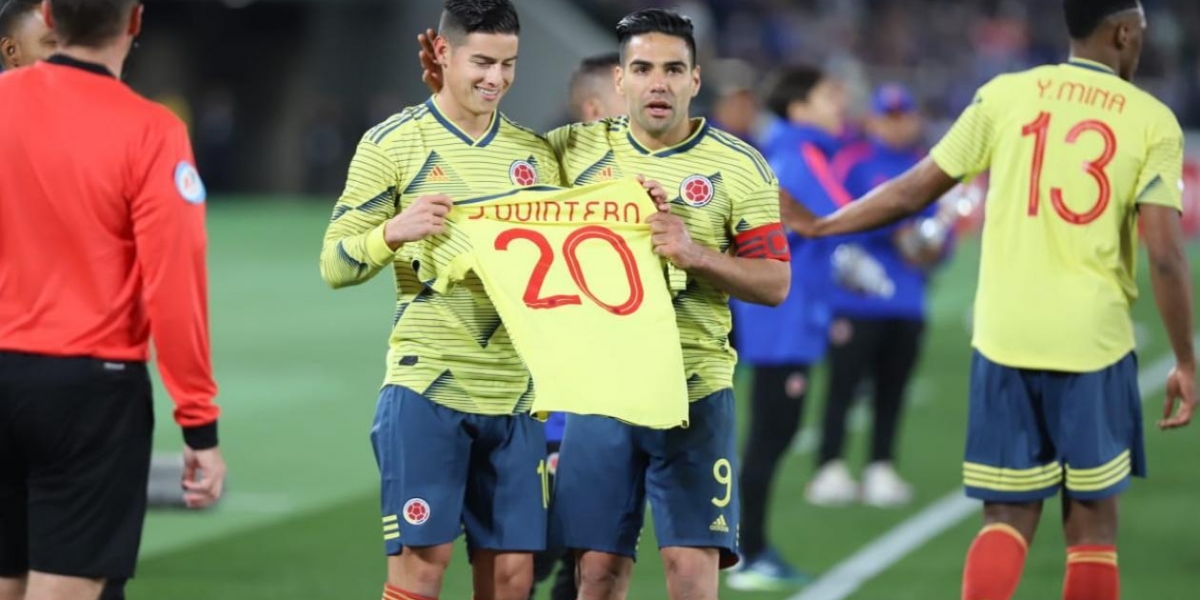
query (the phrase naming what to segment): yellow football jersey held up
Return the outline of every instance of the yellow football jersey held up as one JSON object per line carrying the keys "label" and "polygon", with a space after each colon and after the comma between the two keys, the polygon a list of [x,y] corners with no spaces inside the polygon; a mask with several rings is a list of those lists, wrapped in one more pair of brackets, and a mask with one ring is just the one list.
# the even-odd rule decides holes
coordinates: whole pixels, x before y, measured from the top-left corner
{"label": "yellow football jersey held up", "polygon": [[[787,251],[786,238],[780,224],[779,189],[776,176],[758,152],[735,137],[710,126],[704,119],[693,119],[694,133],[675,146],[652,151],[634,137],[627,116],[583,124],[568,125],[550,132],[546,135],[563,168],[563,180],[576,187],[641,174],[662,184],[668,193],[671,213],[683,219],[693,241],[712,250],[752,258],[775,258],[777,254],[767,249]],[[687,276],[685,288],[673,300],[681,337],[690,401],[697,401],[732,386],[737,356],[729,341],[732,324],[729,295],[704,278]]]}
{"label": "yellow football jersey held up", "polygon": [[931,156],[941,169],[955,178],[968,178],[991,168],[990,187],[986,203],[980,276],[976,298],[974,346],[991,360],[1009,367],[1089,373],[1111,366],[1135,348],[1130,309],[1136,298],[1137,206],[1145,203],[1181,209],[1183,133],[1168,107],[1098,63],[1076,59],[1068,63],[998,77],[984,86]]}
{"label": "yellow football jersey held up", "polygon": [[472,277],[447,294],[432,294],[404,257],[410,250],[409,243],[394,253],[383,238],[387,221],[424,195],[444,194],[459,199],[506,192],[516,187],[560,183],[558,163],[544,139],[496,112],[486,133],[474,140],[443,115],[433,98],[422,104],[409,107],[367,132],[360,141],[349,170],[345,189],[335,208],[325,235],[321,255],[321,275],[333,288],[361,284],[386,268],[394,276],[397,296],[395,317],[391,325],[385,384],[404,386],[448,408],[472,414],[503,415],[527,412],[533,400],[532,380],[478,278]]}
{"label": "yellow football jersey held up", "polygon": [[566,190],[550,187],[534,187],[503,194],[458,201],[448,220],[459,235],[430,237],[412,255],[421,278],[436,293],[446,293],[474,272],[482,281],[517,350],[532,375],[535,393],[531,411],[541,418],[549,411],[608,416],[639,426],[662,429],[688,425],[688,395],[681,344],[664,262],[652,251],[650,228],[643,221],[657,210],[641,185],[631,178]]}

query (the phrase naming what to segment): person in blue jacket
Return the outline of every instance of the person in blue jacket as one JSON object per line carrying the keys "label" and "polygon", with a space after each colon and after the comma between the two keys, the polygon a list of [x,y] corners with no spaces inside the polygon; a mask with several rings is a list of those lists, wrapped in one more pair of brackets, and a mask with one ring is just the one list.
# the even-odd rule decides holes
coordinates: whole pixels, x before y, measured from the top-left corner
{"label": "person in blue jacket", "polygon": [[[838,505],[860,500],[869,505],[884,507],[903,505],[911,500],[912,488],[898,476],[894,467],[895,442],[905,393],[919,354],[926,316],[926,291],[931,271],[944,257],[951,241],[952,211],[938,211],[936,203],[924,214],[894,226],[842,239],[833,256],[835,288],[831,298],[835,318],[830,330],[831,345],[828,359],[830,379],[815,476],[806,488],[806,497],[816,505]],[[898,84],[881,85],[872,96],[872,113],[867,122],[868,139],[845,147],[834,160],[834,171],[852,197],[859,198],[877,186],[904,173],[923,159],[921,118],[912,93]],[[842,457],[847,415],[864,380],[873,381],[874,421],[869,463],[863,471],[861,487],[856,484]]]}
{"label": "person in blue jacket", "polygon": [[[792,287],[783,305],[774,308],[734,302],[734,337],[740,360],[754,368],[748,441],[743,452],[740,484],[743,508],[741,531],[742,566],[725,580],[730,587],[741,590],[769,590],[802,584],[809,578],[794,568],[767,542],[765,528],[771,487],[781,458],[785,455],[800,425],[811,367],[823,358],[831,316],[829,297],[832,292],[830,252],[835,240],[807,240],[790,232]],[[852,199],[833,177],[830,161],[839,146],[838,136],[843,128],[845,99],[842,84],[812,66],[787,67],[771,74],[763,101],[777,119],[762,142],[763,151],[779,179],[781,190],[781,213],[785,226],[803,220],[805,211],[825,216]]]}

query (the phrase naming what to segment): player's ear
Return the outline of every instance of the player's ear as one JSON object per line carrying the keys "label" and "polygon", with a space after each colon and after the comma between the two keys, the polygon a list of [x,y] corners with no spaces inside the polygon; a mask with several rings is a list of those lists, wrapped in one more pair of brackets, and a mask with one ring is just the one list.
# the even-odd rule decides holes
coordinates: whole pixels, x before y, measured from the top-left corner
{"label": "player's ear", "polygon": [[436,62],[444,67],[449,61],[449,57],[450,45],[449,41],[445,35],[439,35],[433,40],[434,56],[435,63]]}
{"label": "player's ear", "polygon": [[55,28],[55,24],[52,13],[50,2],[44,1],[41,6],[41,11],[44,22],[49,29],[54,30]]}
{"label": "player's ear", "polygon": [[14,41],[10,38],[0,38],[0,66],[7,64],[11,64],[14,68],[18,66],[16,59],[18,49]]}
{"label": "player's ear", "polygon": [[602,110],[599,100],[593,98],[586,101],[585,102],[582,108],[582,112],[585,122],[591,122],[599,120],[601,118]]}
{"label": "player's ear", "polygon": [[1121,23],[1116,23],[1114,27],[1112,27],[1112,42],[1114,47],[1119,51],[1123,51],[1128,44],[1128,32],[1126,26]]}
{"label": "player's ear", "polygon": [[697,65],[693,67],[691,76],[692,76],[694,88],[692,95],[693,98],[699,94],[702,85],[701,74],[701,67]]}
{"label": "player's ear", "polygon": [[623,95],[624,93],[624,81],[625,71],[623,66],[616,66],[614,72],[614,81],[617,91]]}
{"label": "player's ear", "polygon": [[142,27],[145,5],[140,3],[139,3],[132,12],[127,32],[132,37],[137,37],[140,33]]}

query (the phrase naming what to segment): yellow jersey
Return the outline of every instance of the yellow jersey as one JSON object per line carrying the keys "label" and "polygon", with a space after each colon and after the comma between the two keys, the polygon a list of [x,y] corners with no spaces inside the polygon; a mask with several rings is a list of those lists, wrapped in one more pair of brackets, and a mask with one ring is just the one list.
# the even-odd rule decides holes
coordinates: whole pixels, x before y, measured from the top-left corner
{"label": "yellow jersey", "polygon": [[[755,149],[731,135],[711,127],[704,119],[694,119],[692,135],[675,146],[652,151],[632,136],[627,115],[585,124],[568,125],[546,134],[563,167],[563,180],[574,187],[639,175],[661,182],[671,199],[671,212],[685,221],[693,241],[714,250],[759,258],[786,246],[780,223],[778,181],[767,163]],[[730,343],[731,318],[728,295],[706,280],[689,276],[685,288],[674,299],[690,401],[694,401],[731,386],[737,356]]]}
{"label": "yellow jersey", "polygon": [[646,217],[657,212],[654,204],[636,179],[621,179],[567,190],[545,186],[459,201],[448,218],[452,231],[423,240],[410,256],[423,279],[436,293],[446,293],[472,272],[482,281],[520,355],[532,374],[536,392],[531,411],[541,419],[551,412],[609,416],[637,426],[664,429],[688,425],[688,399],[681,348],[663,260],[653,253]]}
{"label": "yellow jersey", "polygon": [[990,169],[979,281],[975,304],[974,347],[991,360],[1010,367],[1071,372],[1094,372],[1113,364],[1135,348],[1134,333],[1129,311],[1136,298],[1137,205],[1154,204],[1181,210],[1183,134],[1174,114],[1164,105],[1099,63],[1076,59],[1066,63],[1000,76],[985,85],[930,156],[948,175],[964,179]]}
{"label": "yellow jersey", "polygon": [[346,187],[335,207],[325,235],[320,261],[322,276],[334,288],[362,283],[387,266],[394,270],[397,293],[396,310],[390,337],[385,383],[407,387],[448,408],[475,414],[511,414],[528,410],[533,398],[532,380],[479,277],[471,276],[445,294],[433,293],[406,256],[414,246],[408,243],[395,253],[384,242],[384,223],[421,196],[444,193],[457,200],[541,184],[560,185],[558,162],[543,138],[496,112],[489,127],[479,139],[472,139],[440,112],[433,98],[422,104],[409,107],[368,131],[361,139],[350,167]]}

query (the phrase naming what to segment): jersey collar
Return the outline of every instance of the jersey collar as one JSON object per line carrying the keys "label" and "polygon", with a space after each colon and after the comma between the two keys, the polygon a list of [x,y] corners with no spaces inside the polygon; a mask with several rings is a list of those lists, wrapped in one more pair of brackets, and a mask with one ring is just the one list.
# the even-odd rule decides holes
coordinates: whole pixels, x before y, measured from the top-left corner
{"label": "jersey collar", "polygon": [[491,122],[481,138],[477,140],[473,139],[455,124],[441,112],[434,98],[430,97],[425,103],[432,115],[442,126],[469,146],[480,147],[487,147],[497,135],[500,129],[501,119],[498,111],[493,112]]}
{"label": "jersey collar", "polygon": [[46,59],[46,62],[57,65],[71,67],[95,74],[115,79],[115,76],[104,66],[99,64],[79,60],[63,54],[55,54]]}
{"label": "jersey collar", "polygon": [[1108,74],[1112,75],[1116,75],[1116,72],[1108,66],[1097,62],[1086,59],[1076,57],[1072,57],[1066,64],[1076,67]]}
{"label": "jersey collar", "polygon": [[686,152],[700,143],[709,131],[709,124],[705,118],[692,119],[692,123],[700,124],[689,137],[676,145],[656,150],[650,150],[638,141],[633,134],[632,128],[627,129],[627,138],[631,146],[638,152],[644,155],[654,156],[662,158]]}

